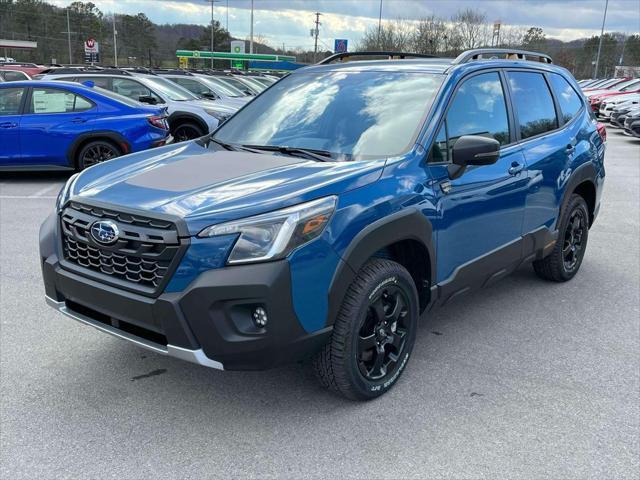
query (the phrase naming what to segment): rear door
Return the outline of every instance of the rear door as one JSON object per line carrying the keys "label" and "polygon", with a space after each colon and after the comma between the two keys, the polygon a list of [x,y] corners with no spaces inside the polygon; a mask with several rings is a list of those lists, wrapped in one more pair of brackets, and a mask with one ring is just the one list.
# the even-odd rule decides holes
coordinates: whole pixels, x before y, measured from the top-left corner
{"label": "rear door", "polygon": [[67,154],[76,137],[89,130],[98,112],[96,105],[89,100],[70,91],[61,88],[41,87],[32,87],[21,123],[22,147],[22,155],[24,164],[33,165],[71,166]]}
{"label": "rear door", "polygon": [[532,232],[544,227],[554,229],[559,210],[560,198],[563,184],[570,174],[569,165],[576,151],[577,139],[574,131],[561,128],[562,124],[545,73],[540,71],[514,70],[506,73],[516,116],[516,128],[527,164],[527,175],[529,183],[524,224],[523,229],[525,234]]}
{"label": "rear door", "polygon": [[9,167],[15,167],[20,165],[21,159],[21,150],[20,125],[22,118],[21,112],[24,107],[27,89],[24,87],[10,87],[6,88],[0,88],[0,166]]}

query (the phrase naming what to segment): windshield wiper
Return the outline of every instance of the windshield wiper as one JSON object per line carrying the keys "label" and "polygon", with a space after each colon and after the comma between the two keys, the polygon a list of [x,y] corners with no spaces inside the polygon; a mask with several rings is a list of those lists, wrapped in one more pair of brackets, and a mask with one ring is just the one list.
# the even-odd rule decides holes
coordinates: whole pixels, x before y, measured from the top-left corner
{"label": "windshield wiper", "polygon": [[263,145],[265,146],[257,145],[243,145],[244,148],[254,150],[272,151],[295,156],[301,156],[318,161],[326,162],[332,160],[332,154],[328,151],[312,149],[306,149],[295,147]]}

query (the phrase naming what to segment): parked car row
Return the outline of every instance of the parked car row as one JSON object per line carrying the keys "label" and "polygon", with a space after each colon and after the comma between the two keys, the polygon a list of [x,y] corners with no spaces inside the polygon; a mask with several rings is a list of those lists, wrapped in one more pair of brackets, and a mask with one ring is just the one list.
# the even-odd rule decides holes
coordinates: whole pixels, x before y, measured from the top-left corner
{"label": "parked car row", "polygon": [[640,79],[617,78],[615,79],[608,79],[585,81],[581,81],[581,88],[589,100],[592,109],[600,121],[609,122],[611,127],[623,129],[625,134],[636,137],[640,137]]}
{"label": "parked car row", "polygon": [[[54,67],[37,69],[36,65],[11,63],[0,65],[0,169],[5,170],[69,168],[78,170],[121,155],[169,143],[191,140],[212,132],[259,93],[278,79],[264,75],[242,75],[232,72],[209,71],[153,70],[138,68],[101,68],[81,66]],[[24,69],[30,70],[34,80],[30,81],[30,75]]]}

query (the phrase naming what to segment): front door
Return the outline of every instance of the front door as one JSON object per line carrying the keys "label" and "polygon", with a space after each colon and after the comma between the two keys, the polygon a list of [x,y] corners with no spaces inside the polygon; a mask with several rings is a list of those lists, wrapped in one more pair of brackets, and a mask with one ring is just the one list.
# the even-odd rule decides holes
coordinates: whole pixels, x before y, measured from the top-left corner
{"label": "front door", "polygon": [[21,159],[20,131],[21,111],[26,89],[22,87],[0,88],[0,167],[19,167]]}
{"label": "front door", "polygon": [[[522,250],[521,239],[527,188],[526,167],[523,154],[513,135],[502,78],[500,72],[492,71],[465,78],[454,95],[429,156],[429,167],[437,197],[437,217],[432,220],[437,240],[436,266],[438,283],[462,283],[483,283],[493,275],[500,275],[510,265],[520,260]],[[448,170],[454,144],[462,135],[477,135],[497,139],[501,145],[500,156],[495,164],[483,166],[468,166],[461,176],[451,180]]]}

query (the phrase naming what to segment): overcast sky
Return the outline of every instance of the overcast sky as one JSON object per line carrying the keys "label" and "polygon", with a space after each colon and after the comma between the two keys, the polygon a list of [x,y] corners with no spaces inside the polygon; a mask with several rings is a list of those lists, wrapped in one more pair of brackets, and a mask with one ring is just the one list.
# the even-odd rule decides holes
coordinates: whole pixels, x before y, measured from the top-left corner
{"label": "overcast sky", "polygon": [[[537,26],[543,28],[547,36],[567,40],[599,34],[606,0],[382,0],[383,10],[383,19],[416,19],[434,14],[448,18],[459,9],[470,7],[484,12],[490,21],[500,19],[504,25]],[[285,44],[287,50],[299,47],[313,49],[313,41],[310,34],[314,19],[313,12],[321,12],[320,46],[332,50],[334,38],[346,38],[352,43],[357,41],[368,26],[377,24],[380,5],[380,0],[254,0],[254,36],[259,35],[272,46]],[[101,11],[132,14],[143,12],[155,23],[183,23],[208,24],[211,15],[208,0],[91,0]],[[239,38],[248,37],[250,28],[250,0],[215,0],[214,18],[226,26],[228,5],[228,27],[231,34]],[[605,30],[632,33],[640,32],[640,0],[609,0]],[[54,0],[51,2],[61,6],[67,6],[73,0]]]}

